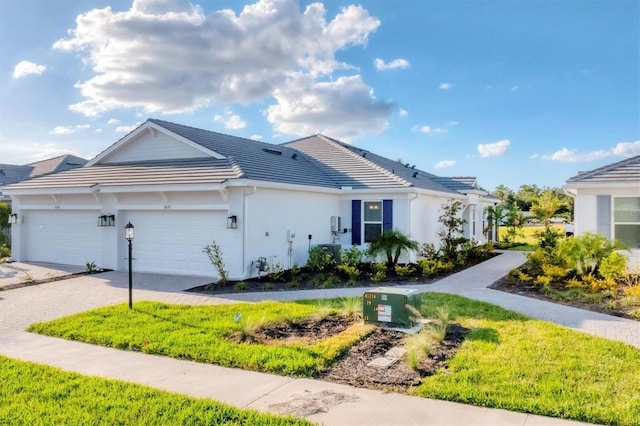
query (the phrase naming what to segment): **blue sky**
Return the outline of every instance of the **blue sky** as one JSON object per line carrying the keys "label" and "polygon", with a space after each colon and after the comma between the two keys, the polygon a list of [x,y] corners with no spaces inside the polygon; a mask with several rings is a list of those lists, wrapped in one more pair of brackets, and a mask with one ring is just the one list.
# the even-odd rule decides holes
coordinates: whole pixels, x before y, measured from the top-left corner
{"label": "blue sky", "polygon": [[151,117],[277,144],[320,132],[441,176],[474,176],[489,190],[502,183],[516,190],[521,185],[558,186],[581,170],[588,170],[640,153],[640,3],[636,0],[467,0],[335,2],[312,3],[281,0],[251,2],[155,0],[120,1],[106,0],[0,0],[0,163],[23,164],[65,152],[90,158]]}

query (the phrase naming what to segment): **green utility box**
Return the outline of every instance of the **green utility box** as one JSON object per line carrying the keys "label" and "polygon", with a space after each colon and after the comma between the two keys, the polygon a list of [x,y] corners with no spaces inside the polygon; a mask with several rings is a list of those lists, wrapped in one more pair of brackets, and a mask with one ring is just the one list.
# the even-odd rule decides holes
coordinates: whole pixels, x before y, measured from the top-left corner
{"label": "green utility box", "polygon": [[379,287],[372,290],[365,292],[363,296],[363,315],[365,323],[401,328],[410,328],[417,324],[415,316],[405,305],[409,305],[419,311],[421,304],[421,298],[418,290],[412,289],[404,289],[389,287]]}

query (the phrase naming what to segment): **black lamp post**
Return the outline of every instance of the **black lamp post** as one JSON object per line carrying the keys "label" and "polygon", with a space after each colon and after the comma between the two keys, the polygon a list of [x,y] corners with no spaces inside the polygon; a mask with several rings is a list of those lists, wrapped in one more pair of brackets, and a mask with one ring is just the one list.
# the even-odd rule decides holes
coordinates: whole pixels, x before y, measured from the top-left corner
{"label": "black lamp post", "polygon": [[134,237],[134,226],[129,222],[124,226],[125,232],[125,237],[128,242],[128,255],[129,287],[129,309],[132,309],[132,241]]}

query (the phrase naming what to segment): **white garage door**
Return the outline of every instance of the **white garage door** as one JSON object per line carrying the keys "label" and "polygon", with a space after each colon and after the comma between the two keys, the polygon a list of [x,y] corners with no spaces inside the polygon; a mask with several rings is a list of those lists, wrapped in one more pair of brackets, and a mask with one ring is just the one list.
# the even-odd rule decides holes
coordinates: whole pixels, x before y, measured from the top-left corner
{"label": "white garage door", "polygon": [[[210,276],[216,275],[216,271],[203,251],[204,247],[214,241],[225,251],[226,243],[225,238],[229,232],[226,228],[226,211],[128,211],[122,213],[124,224],[130,221],[134,226],[133,255],[133,270],[139,272],[154,272]],[[122,258],[127,256],[126,240],[121,247]],[[126,259],[122,265],[122,269],[126,269]]]}
{"label": "white garage door", "polygon": [[25,257],[27,261],[38,262],[47,262],[72,265],[84,265],[88,262],[94,262],[101,266],[101,228],[97,226],[98,211],[35,210],[24,211],[25,222],[21,224],[25,245]]}

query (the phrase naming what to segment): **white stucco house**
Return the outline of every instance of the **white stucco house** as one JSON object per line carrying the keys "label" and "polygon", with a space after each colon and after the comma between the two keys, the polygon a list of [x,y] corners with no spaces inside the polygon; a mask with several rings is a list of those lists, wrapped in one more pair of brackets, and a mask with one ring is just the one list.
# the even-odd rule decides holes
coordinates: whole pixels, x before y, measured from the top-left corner
{"label": "white stucco house", "polygon": [[123,270],[128,266],[123,227],[130,221],[134,226],[134,270],[141,272],[160,272],[196,275],[214,275],[215,271],[202,248],[215,240],[222,249],[230,279],[244,279],[256,275],[255,263],[261,257],[285,267],[306,262],[309,248],[318,244],[364,245],[386,229],[398,229],[420,242],[436,242],[440,207],[450,199],[460,200],[464,206],[463,214],[467,221],[466,236],[482,242],[486,207],[498,201],[479,186],[474,178],[444,178],[319,134],[280,145],[264,143],[154,119],[150,119],[80,168],[24,181],[8,186],[3,190],[13,198],[13,213],[17,215],[17,224],[13,226],[13,258],[18,261],[34,261],[81,265],[91,261],[104,268]]}
{"label": "white stucco house", "polygon": [[630,264],[634,264],[640,261],[640,155],[633,157],[586,172],[582,172],[566,181],[565,190],[575,198],[574,212],[575,222],[574,228],[576,236],[588,232],[601,234],[609,238],[622,240],[630,249]]}

